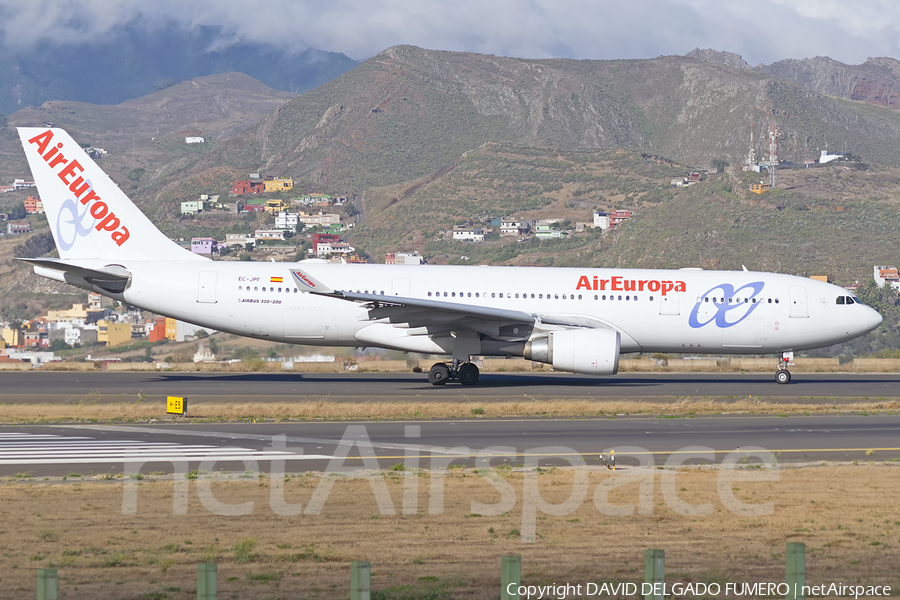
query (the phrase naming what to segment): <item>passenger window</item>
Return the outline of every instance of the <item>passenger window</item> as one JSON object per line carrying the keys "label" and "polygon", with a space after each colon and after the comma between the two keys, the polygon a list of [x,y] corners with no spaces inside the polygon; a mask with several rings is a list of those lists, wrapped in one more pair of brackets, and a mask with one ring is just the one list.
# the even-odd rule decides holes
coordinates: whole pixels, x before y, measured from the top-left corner
{"label": "passenger window", "polygon": [[651,295],[649,298],[650,301],[653,301],[654,299],[653,295],[652,297]]}
{"label": "passenger window", "polygon": [[622,300],[622,296],[620,294],[618,297],[619,302],[620,301]]}
{"label": "passenger window", "polygon": [[470,291],[467,295],[467,297],[472,297],[472,293]]}
{"label": "passenger window", "polygon": [[580,293],[578,296],[579,301],[580,300],[582,299],[582,295]]}
{"label": "passenger window", "polygon": [[597,300],[598,298],[598,296],[596,295],[594,295],[594,300]]}
{"label": "passenger window", "polygon": [[479,293],[476,292],[475,295],[476,298],[479,298],[480,297]]}
{"label": "passenger window", "polygon": [[543,299],[543,294],[538,294],[539,299]]}
{"label": "passenger window", "polygon": [[565,299],[567,299],[567,295],[565,294],[563,294],[562,298]]}
{"label": "passenger window", "polygon": [[519,293],[516,293],[515,295],[515,299],[516,297],[518,300],[519,296]]}
{"label": "passenger window", "polygon": [[448,295],[447,291],[446,293],[445,291],[443,294],[444,297],[447,297]]}
{"label": "passenger window", "polygon": [[555,294],[554,297],[555,299],[559,299],[559,295],[557,294]]}
{"label": "passenger window", "polygon": [[844,305],[845,303],[845,297],[841,296],[838,296],[836,300],[836,304],[840,305]]}
{"label": "passenger window", "polygon": [[630,301],[630,296],[626,296],[626,301]]}
{"label": "passenger window", "polygon": [[502,298],[504,297],[503,293],[499,293],[499,298],[503,299]]}
{"label": "passenger window", "polygon": [[776,298],[775,301],[776,305],[777,304],[779,303],[779,299]]}
{"label": "passenger window", "polygon": [[293,291],[295,294],[298,293],[298,289],[296,288],[295,287]]}
{"label": "passenger window", "polygon": [[242,286],[239,286],[238,290],[241,291],[242,291]]}
{"label": "passenger window", "polygon": [[491,293],[491,298],[495,298],[496,297],[496,293]]}
{"label": "passenger window", "polygon": [[533,292],[531,295],[532,300],[533,299],[535,298],[535,294]]}
{"label": "passenger window", "polygon": [[257,287],[254,287],[254,291],[258,291]]}
{"label": "passenger window", "polygon": [[427,294],[428,297],[431,297],[432,296],[432,292],[429,291]]}

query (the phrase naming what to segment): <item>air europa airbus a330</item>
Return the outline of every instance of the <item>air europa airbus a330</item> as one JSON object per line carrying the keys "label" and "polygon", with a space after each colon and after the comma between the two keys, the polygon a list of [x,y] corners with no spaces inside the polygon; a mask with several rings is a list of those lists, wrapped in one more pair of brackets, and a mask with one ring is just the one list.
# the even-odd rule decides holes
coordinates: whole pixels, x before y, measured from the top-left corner
{"label": "air europa airbus a330", "polygon": [[161,233],[65,131],[57,128],[19,128],[19,133],[59,251],[60,259],[25,259],[38,275],[77,286],[153,312],[213,329],[256,338],[307,345],[376,347],[448,356],[431,368],[427,378],[435,385],[454,379],[467,386],[478,382],[479,372],[471,357],[482,355],[518,356],[552,365],[555,369],[590,375],[616,374],[620,353],[659,352],[780,354],[775,378],[780,384],[791,381],[787,365],[792,352],[848,341],[877,327],[883,318],[844,289],[820,281],[774,273],[686,270],[666,270],[358,265],[309,260],[298,263],[258,263],[213,261],[184,250]]}

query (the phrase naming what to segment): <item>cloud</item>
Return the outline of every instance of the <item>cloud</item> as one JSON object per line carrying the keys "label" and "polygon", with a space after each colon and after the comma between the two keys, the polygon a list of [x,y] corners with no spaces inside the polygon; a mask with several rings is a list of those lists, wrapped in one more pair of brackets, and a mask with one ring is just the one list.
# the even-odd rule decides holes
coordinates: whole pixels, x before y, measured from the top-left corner
{"label": "cloud", "polygon": [[203,25],[220,26],[224,32],[221,44],[244,41],[272,44],[293,53],[309,47],[344,53],[356,59],[365,59],[394,44],[411,44],[427,48],[538,58],[556,57],[586,59],[640,58],[685,53],[695,47],[732,51],[742,55],[752,65],[785,59],[824,55],[849,63],[860,63],[870,56],[900,56],[900,14],[893,0],[761,0],[630,0],[626,3],[603,0],[337,0],[326,2],[307,0],[135,0],[0,0],[0,28],[5,46],[16,49],[47,43],[66,44],[102,39],[125,24],[137,22],[149,29],[173,22],[187,28]]}

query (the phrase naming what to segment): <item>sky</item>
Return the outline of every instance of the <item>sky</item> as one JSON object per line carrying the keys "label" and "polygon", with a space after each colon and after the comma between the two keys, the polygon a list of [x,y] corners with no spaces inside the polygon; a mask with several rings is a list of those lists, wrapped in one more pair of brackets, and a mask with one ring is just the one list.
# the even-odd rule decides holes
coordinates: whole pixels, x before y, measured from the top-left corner
{"label": "sky", "polygon": [[752,66],[790,58],[825,56],[853,65],[875,56],[900,57],[900,4],[895,0],[361,0],[19,0],[0,0],[0,38],[5,46],[18,50],[49,43],[60,45],[99,40],[125,23],[136,22],[151,29],[171,21],[188,28],[203,25],[220,26],[226,34],[221,44],[237,41],[269,43],[294,53],[312,47],[342,53],[359,61],[397,44],[411,44],[425,48],[533,58],[622,59],[684,54],[696,47],[738,53]]}

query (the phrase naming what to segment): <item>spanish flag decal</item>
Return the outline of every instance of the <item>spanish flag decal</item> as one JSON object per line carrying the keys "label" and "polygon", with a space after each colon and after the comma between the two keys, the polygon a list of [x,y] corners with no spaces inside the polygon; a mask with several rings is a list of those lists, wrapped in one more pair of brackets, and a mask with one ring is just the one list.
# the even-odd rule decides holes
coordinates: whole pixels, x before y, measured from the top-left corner
{"label": "spanish flag decal", "polygon": [[283,277],[270,277],[270,282],[273,283],[282,283],[283,281]]}

